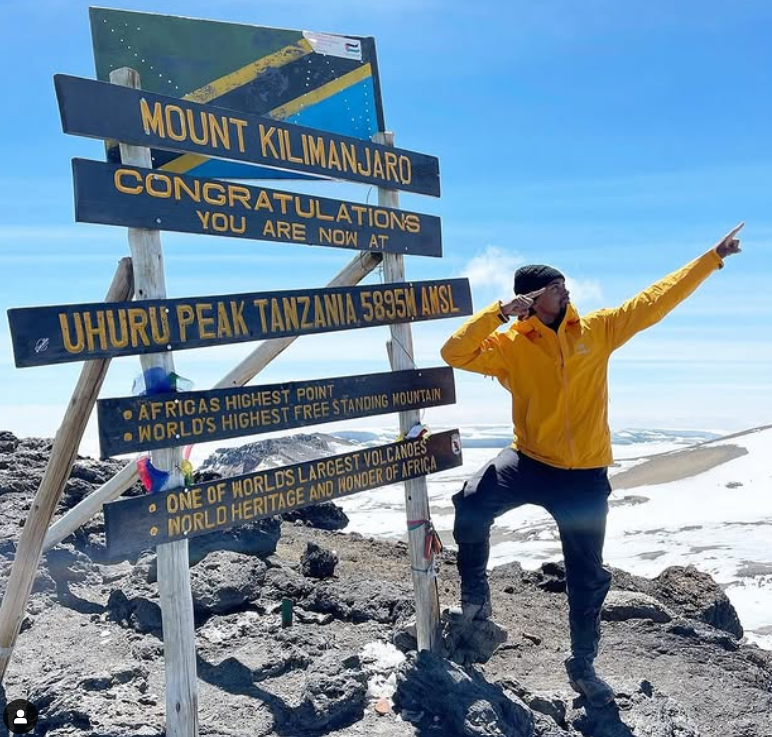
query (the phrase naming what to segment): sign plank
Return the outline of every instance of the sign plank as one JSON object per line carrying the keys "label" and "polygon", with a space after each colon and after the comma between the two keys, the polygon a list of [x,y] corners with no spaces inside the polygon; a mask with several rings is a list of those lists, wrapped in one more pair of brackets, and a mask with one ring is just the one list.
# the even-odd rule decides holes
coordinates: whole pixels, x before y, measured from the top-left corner
{"label": "sign plank", "polygon": [[438,257],[442,255],[440,219],[429,215],[302,194],[128,166],[73,159],[76,221],[84,222],[312,245],[320,245],[369,251],[403,253]]}
{"label": "sign plank", "polygon": [[103,458],[124,453],[206,442],[414,409],[452,404],[456,401],[452,369],[448,367],[433,368],[340,377],[267,385],[98,400],[98,411],[100,447]]}
{"label": "sign plank", "polygon": [[54,75],[63,129],[66,133],[104,139],[116,139],[125,143],[159,148],[252,163],[435,196],[440,194],[439,163],[436,157],[386,146],[247,113],[66,75]]}
{"label": "sign plank", "polygon": [[97,303],[9,309],[8,313],[16,366],[23,367],[179,350],[282,337],[338,331],[404,322],[413,322],[468,315],[473,311],[470,289],[467,278],[351,287],[339,287],[188,298],[145,300],[138,302]]}
{"label": "sign plank", "polygon": [[460,435],[457,429],[426,436],[277,468],[267,469],[183,489],[179,489],[112,502],[104,506],[106,537],[109,555],[115,559],[140,550],[187,537],[193,537],[327,501],[459,466],[462,462]]}
{"label": "sign plank", "polygon": [[[372,37],[342,36],[149,13],[90,7],[89,12],[97,78],[108,82],[110,71],[123,67],[135,68],[148,91],[309,126],[367,140],[384,127],[375,41]],[[308,178],[306,175],[199,156],[153,150],[153,165],[178,172],[230,179]],[[107,156],[117,155],[117,145],[113,143]]]}

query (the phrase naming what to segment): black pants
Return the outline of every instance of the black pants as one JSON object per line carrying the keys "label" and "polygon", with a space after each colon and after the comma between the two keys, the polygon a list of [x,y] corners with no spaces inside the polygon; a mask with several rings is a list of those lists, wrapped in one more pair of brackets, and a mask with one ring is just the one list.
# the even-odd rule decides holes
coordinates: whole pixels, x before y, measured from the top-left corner
{"label": "black pants", "polygon": [[454,537],[459,547],[458,563],[462,586],[462,597],[470,601],[479,601],[487,595],[486,568],[488,557],[490,529],[495,518],[508,511],[525,504],[533,504],[543,507],[552,515],[558,526],[565,562],[572,649],[575,656],[593,658],[597,653],[601,607],[611,584],[611,575],[603,566],[602,557],[610,488],[606,468],[568,470],[556,468],[532,459],[508,447],[466,482],[463,489],[452,498],[456,509]]}

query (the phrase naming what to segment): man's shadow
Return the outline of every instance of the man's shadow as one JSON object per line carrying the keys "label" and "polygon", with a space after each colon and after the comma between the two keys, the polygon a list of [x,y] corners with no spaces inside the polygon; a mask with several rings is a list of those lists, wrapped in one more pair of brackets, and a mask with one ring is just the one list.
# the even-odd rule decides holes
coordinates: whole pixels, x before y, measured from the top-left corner
{"label": "man's shadow", "polygon": [[[332,726],[322,730],[303,728],[304,721],[308,718],[307,705],[292,707],[281,698],[257,685],[261,681],[277,677],[292,670],[304,668],[308,663],[286,662],[277,667],[252,670],[235,658],[230,657],[215,666],[197,654],[197,668],[199,678],[221,689],[233,694],[246,696],[260,701],[267,706],[274,718],[273,732],[281,737],[320,737],[332,730]],[[339,724],[333,728],[338,729],[349,725]]]}

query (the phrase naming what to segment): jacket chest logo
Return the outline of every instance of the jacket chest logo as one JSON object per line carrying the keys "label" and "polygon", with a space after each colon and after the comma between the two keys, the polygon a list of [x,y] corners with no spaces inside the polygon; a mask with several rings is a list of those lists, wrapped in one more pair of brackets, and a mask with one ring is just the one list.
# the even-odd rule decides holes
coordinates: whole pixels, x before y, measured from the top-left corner
{"label": "jacket chest logo", "polygon": [[591,352],[584,342],[578,342],[575,347],[575,355],[589,355]]}

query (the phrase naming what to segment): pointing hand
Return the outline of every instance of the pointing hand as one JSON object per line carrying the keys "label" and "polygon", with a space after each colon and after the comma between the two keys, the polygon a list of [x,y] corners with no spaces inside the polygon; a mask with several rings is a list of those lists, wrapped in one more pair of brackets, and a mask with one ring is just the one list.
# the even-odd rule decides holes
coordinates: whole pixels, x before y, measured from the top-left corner
{"label": "pointing hand", "polygon": [[720,241],[715,247],[717,254],[722,258],[726,258],[727,256],[741,252],[740,241],[735,236],[744,226],[744,222],[741,222]]}

